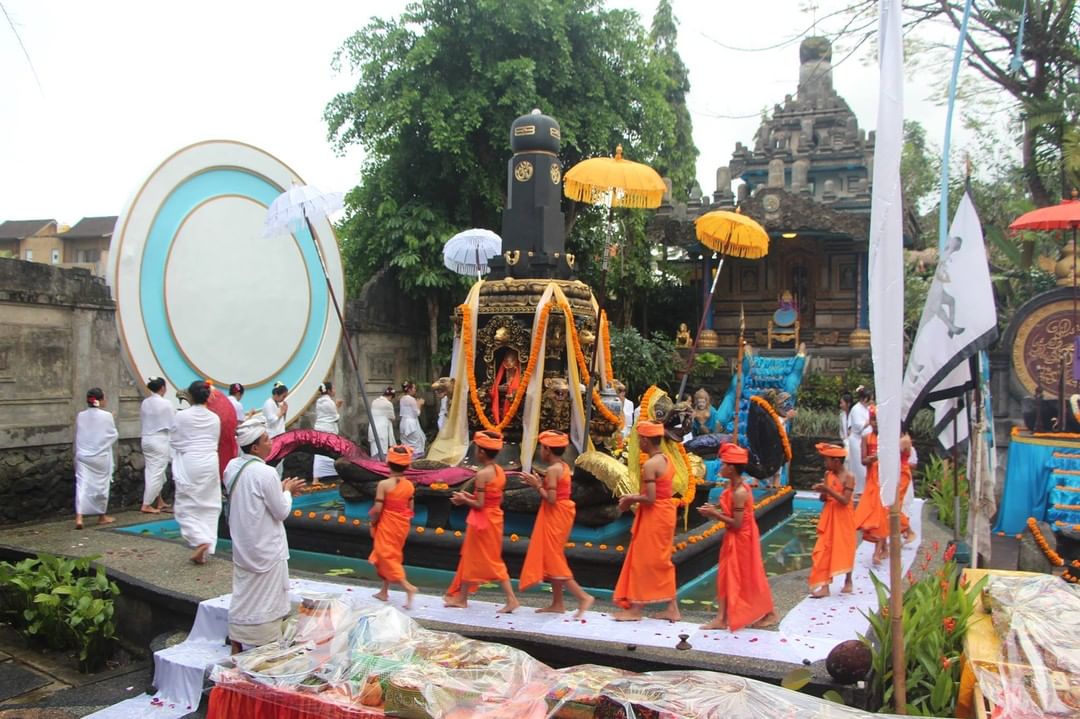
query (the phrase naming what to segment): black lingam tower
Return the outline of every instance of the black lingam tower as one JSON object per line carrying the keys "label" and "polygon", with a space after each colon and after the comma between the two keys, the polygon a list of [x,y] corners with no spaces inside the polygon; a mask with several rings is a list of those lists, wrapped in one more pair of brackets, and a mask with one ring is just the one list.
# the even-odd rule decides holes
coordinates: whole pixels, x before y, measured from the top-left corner
{"label": "black lingam tower", "polygon": [[489,279],[501,279],[505,277],[539,279],[568,279],[573,271],[574,257],[566,255],[564,217],[561,210],[562,192],[562,168],[558,155],[561,148],[560,126],[556,120],[537,109],[518,118],[511,124],[510,141],[513,154],[508,163],[507,206],[502,215],[502,255],[491,259]]}

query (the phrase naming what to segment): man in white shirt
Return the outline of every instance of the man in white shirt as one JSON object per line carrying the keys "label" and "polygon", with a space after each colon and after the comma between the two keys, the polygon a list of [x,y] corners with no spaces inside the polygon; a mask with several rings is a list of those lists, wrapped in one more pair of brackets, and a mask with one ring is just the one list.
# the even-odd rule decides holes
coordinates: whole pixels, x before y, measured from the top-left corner
{"label": "man in white shirt", "polygon": [[233,592],[229,609],[229,636],[234,653],[278,640],[281,636],[281,620],[290,612],[288,562],[289,554],[284,521],[291,511],[292,497],[297,495],[306,482],[300,478],[279,479],[277,471],[263,462],[273,449],[264,418],[257,414],[237,427],[237,439],[242,453],[227,465],[223,478],[229,498],[229,526],[232,543],[233,565]]}

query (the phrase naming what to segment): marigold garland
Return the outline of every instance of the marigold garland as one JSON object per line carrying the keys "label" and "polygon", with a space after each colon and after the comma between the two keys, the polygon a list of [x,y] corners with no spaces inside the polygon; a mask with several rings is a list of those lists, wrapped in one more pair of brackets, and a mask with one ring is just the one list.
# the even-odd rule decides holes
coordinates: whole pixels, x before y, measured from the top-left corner
{"label": "marigold garland", "polygon": [[608,380],[613,381],[614,375],[612,362],[610,336],[608,319],[605,311],[601,311],[600,316],[600,338],[603,344],[605,351],[605,367]]}
{"label": "marigold garland", "polygon": [[755,395],[750,398],[751,402],[763,408],[768,413],[775,423],[781,438],[786,460],[790,462],[793,456],[791,447],[783,421],[770,403],[760,396]]}
{"label": "marigold garland", "polygon": [[1027,521],[1027,526],[1037,545],[1053,566],[1058,567],[1063,566],[1064,562],[1063,558],[1050,548],[1048,543],[1038,526],[1035,518],[1029,517]]}
{"label": "marigold garland", "polygon": [[[590,384],[591,377],[587,363],[585,359],[576,325],[571,319],[569,323],[570,331],[570,337],[582,382],[586,385]],[[623,427],[623,416],[613,414],[603,403],[598,390],[593,387],[592,398],[594,406],[603,418],[614,425],[617,431]],[[558,300],[559,307],[566,317],[573,318],[572,310],[566,300]],[[610,355],[610,346],[608,346],[608,355]],[[601,319],[603,323],[603,314]]]}
{"label": "marigold garland", "polygon": [[[467,377],[470,399],[482,426],[489,431],[501,432],[516,415],[527,392],[519,389],[505,415],[496,426],[487,416],[479,397],[475,374],[475,355],[471,340],[472,334],[472,319],[469,306],[464,304],[459,307],[462,311],[462,334],[464,342]],[[543,339],[546,335],[546,323],[553,306],[550,302],[542,308],[533,339],[528,363],[521,379],[521,384],[527,389],[538,360]]]}

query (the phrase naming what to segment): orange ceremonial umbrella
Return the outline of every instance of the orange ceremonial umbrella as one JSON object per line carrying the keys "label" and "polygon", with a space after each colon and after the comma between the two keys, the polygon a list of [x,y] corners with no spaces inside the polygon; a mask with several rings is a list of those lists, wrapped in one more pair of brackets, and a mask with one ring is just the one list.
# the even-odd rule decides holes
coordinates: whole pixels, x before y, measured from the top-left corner
{"label": "orange ceremonial umbrella", "polygon": [[[677,396],[681,397],[685,389],[687,380],[693,367],[698,342],[707,320],[724,260],[727,255],[750,259],[759,259],[767,254],[769,243],[768,233],[759,223],[737,211],[716,210],[703,214],[695,220],[696,237],[702,244],[720,255],[719,264],[713,277],[712,286],[704,307],[697,331],[692,343],[686,370],[682,378]],[[736,371],[741,371],[741,362]]]}
{"label": "orange ceremonial umbrella", "polygon": [[[659,174],[652,168],[644,164],[623,159],[621,144],[617,146],[615,157],[595,157],[580,162],[565,173],[563,180],[564,193],[569,199],[590,204],[606,206],[609,210],[609,225],[614,207],[640,208],[647,209],[659,207],[667,188]],[[606,279],[609,254],[606,250],[603,254],[601,281],[596,322],[598,330],[606,296]],[[590,361],[590,381],[586,397],[592,397],[596,355],[600,343],[597,331],[598,340],[593,344],[593,355]],[[593,402],[586,401],[585,431],[587,437],[592,411]]]}
{"label": "orange ceremonial umbrella", "polygon": [[622,146],[618,145],[614,157],[597,157],[582,161],[566,172],[564,178],[564,195],[576,201],[612,207],[655,208],[659,206],[666,191],[666,186],[659,174],[649,166],[624,159],[622,155]]}

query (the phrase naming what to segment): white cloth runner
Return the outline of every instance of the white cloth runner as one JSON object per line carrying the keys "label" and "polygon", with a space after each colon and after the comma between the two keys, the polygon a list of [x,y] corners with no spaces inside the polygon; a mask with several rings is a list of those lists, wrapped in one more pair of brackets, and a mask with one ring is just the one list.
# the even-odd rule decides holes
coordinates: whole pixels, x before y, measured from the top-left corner
{"label": "white cloth runner", "polygon": [[[857,633],[865,634],[869,629],[869,623],[862,614],[877,611],[877,596],[870,578],[872,570],[883,583],[889,585],[889,572],[887,560],[876,570],[872,565],[873,544],[861,542],[857,550],[853,574],[854,594],[847,595],[839,593],[843,583],[843,576],[835,577],[830,589],[832,595],[823,599],[805,599],[790,611],[780,623],[780,632],[787,636],[820,641],[825,647],[825,654],[841,641],[857,638]],[[924,500],[916,499],[910,516],[911,528],[916,536],[915,540],[902,548],[901,555],[902,573],[906,573],[916,558],[921,537],[921,518]]]}
{"label": "white cloth runner", "polygon": [[111,706],[88,715],[83,719],[177,719],[191,713],[194,709],[186,705],[181,706],[175,702],[166,701],[149,694],[141,694]]}
{"label": "white cloth runner", "polygon": [[[511,615],[496,614],[499,603],[471,600],[467,610],[445,608],[440,597],[417,594],[410,617],[459,625],[462,633],[481,628],[567,638],[610,644],[612,649],[625,650],[627,645],[674,648],[684,633],[694,650],[796,664],[824,659],[836,644],[868,631],[868,623],[861,613],[877,610],[877,599],[870,580],[872,546],[863,542],[857,551],[854,581],[856,592],[850,596],[838,593],[843,579],[836,579],[832,596],[818,600],[805,598],[782,620],[778,631],[746,628],[737,632],[701,630],[697,624],[686,622],[671,623],[652,619],[629,623],[615,622],[607,612],[590,611],[584,620],[574,620],[572,612],[562,615],[538,614],[526,606]],[[197,706],[207,668],[227,654],[228,608],[232,595],[224,595],[201,602],[187,641],[155,654],[155,683],[160,697],[184,706]],[[304,594],[336,594],[349,601],[369,603],[375,588],[298,579],[290,580],[291,602],[298,603]],[[918,540],[902,549],[902,568],[906,572],[917,557]],[[922,500],[916,500],[910,523],[917,537],[921,537]],[[391,591],[391,602],[400,608],[405,597],[403,592]],[[879,575],[888,584],[887,568],[883,565]],[[128,715],[101,715],[107,719],[122,719]]]}

